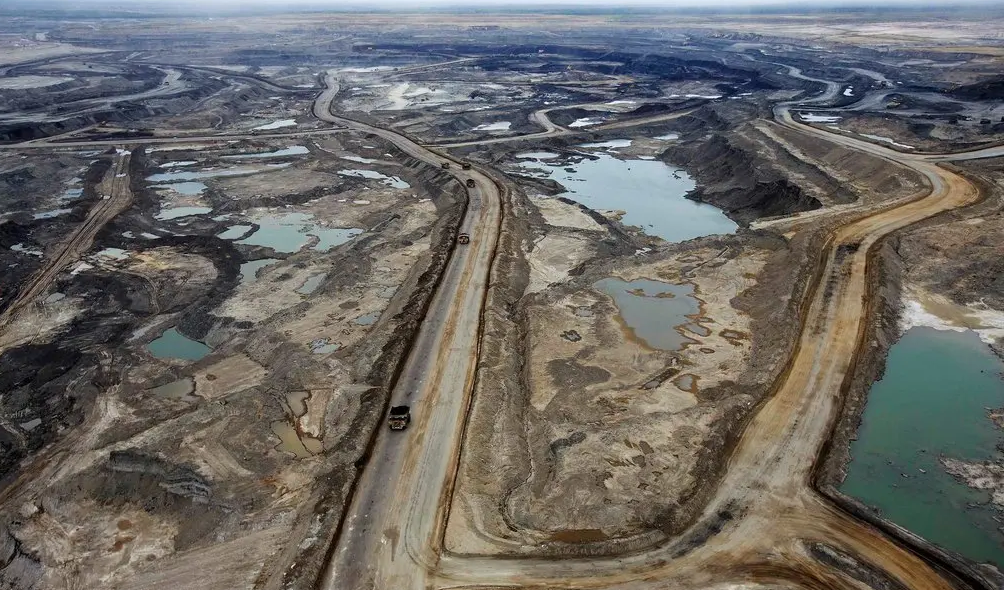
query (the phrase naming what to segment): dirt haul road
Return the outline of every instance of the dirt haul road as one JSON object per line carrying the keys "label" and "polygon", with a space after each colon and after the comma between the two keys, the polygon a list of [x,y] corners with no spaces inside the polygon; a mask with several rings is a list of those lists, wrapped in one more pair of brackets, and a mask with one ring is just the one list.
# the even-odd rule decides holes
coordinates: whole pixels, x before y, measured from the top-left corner
{"label": "dirt haul road", "polygon": [[[24,307],[33,303],[39,295],[44,293],[59,274],[69,265],[90,249],[94,238],[105,224],[129,206],[132,200],[130,185],[129,166],[132,152],[118,149],[113,162],[101,183],[95,187],[101,197],[90,211],[83,223],[76,228],[62,244],[58,245],[53,256],[49,258],[0,316],[0,332],[9,324]],[[9,346],[14,343],[5,343]]]}
{"label": "dirt haul road", "polygon": [[182,136],[168,137],[141,137],[124,139],[52,141],[57,137],[66,137],[84,130],[80,129],[67,134],[13,144],[0,145],[0,150],[37,150],[67,148],[116,146],[127,142],[132,145],[142,145],[173,144],[225,142],[249,139],[257,140],[300,137],[344,132],[344,129],[329,129],[307,130],[295,132],[269,133],[250,133]]}
{"label": "dirt haul road", "polygon": [[[456,247],[392,396],[391,403],[412,406],[413,424],[404,432],[381,432],[357,488],[323,584],[328,589],[375,588],[409,589],[415,562],[435,558],[435,551],[425,552],[427,539],[440,537],[439,527],[445,520],[445,506],[441,505],[442,491],[452,485],[467,406],[478,355],[480,320],[501,219],[501,190],[487,175],[477,170],[462,170],[456,161],[449,172],[461,182],[475,180],[461,230],[471,234],[470,244]],[[330,73],[326,78],[327,90],[315,101],[314,112],[318,118],[385,138],[410,155],[438,168],[445,158],[394,132],[331,115],[331,103],[339,87]]]}
{"label": "dirt haul road", "polygon": [[553,107],[536,111],[530,115],[530,119],[544,127],[544,131],[520,135],[436,144],[431,144],[430,147],[453,148],[490,145],[495,144],[534,140],[556,137],[583,135],[602,131],[646,125],[675,119],[690,114],[696,108],[690,108],[680,111],[641,118],[630,119],[594,126],[581,130],[573,130],[562,127],[554,123],[548,116],[548,112],[555,110],[596,105],[596,103],[588,103],[580,105],[571,105],[567,107]]}
{"label": "dirt haul road", "polygon": [[[365,554],[343,548],[335,567],[352,568],[350,559],[368,560],[375,588],[480,587],[516,586],[589,588],[610,587],[696,588],[729,581],[787,582],[809,587],[860,588],[863,584],[809,556],[806,545],[819,542],[851,556],[913,589],[951,589],[951,582],[917,556],[872,528],[833,508],[810,487],[811,471],[835,416],[843,382],[859,349],[866,313],[868,252],[886,235],[923,219],[977,201],[979,193],[967,180],[921,157],[904,154],[852,138],[840,137],[795,123],[782,107],[778,115],[783,125],[894,161],[922,173],[931,185],[928,194],[891,203],[884,209],[870,212],[834,231],[827,242],[825,262],[810,293],[799,344],[774,393],[751,421],[733,454],[715,496],[697,522],[686,533],[666,544],[643,552],[608,558],[551,560],[485,557],[445,554],[442,549],[443,512],[441,498],[447,498],[452,482],[437,471],[422,476],[432,459],[451,465],[456,457],[428,457],[443,451],[455,453],[460,441],[436,441],[436,437],[452,433],[440,423],[461,424],[463,415],[445,416],[446,412],[467,407],[441,392],[434,422],[423,416],[411,442],[409,464],[420,471],[401,478],[404,485],[386,488],[391,519],[375,552]],[[328,588],[369,587],[335,583],[337,578],[330,578]]]}

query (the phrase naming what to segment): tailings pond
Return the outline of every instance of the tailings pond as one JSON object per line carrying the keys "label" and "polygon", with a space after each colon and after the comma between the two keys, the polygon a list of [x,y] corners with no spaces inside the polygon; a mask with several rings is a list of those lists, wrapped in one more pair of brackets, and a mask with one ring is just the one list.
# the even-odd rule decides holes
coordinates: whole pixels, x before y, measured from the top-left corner
{"label": "tailings pond", "polygon": [[841,491],[879,510],[884,517],[941,546],[978,562],[990,562],[1004,568],[1004,537],[999,530],[999,511],[989,504],[989,492],[975,490],[954,479],[939,461],[940,456],[974,463],[994,458],[996,446],[1004,442],[1004,434],[987,416],[988,409],[1004,407],[1004,365],[974,332],[941,331],[925,327],[910,328],[890,350],[884,377],[871,387],[857,439],[851,446],[852,459]]}
{"label": "tailings pond", "polygon": [[676,285],[647,279],[627,281],[616,278],[606,278],[595,283],[594,287],[612,297],[619,311],[620,318],[626,328],[636,337],[652,348],[666,350],[678,350],[691,341],[685,334],[685,330],[701,334],[705,328],[696,323],[695,319],[700,313],[700,302],[694,295],[694,286],[687,284]]}
{"label": "tailings pond", "polygon": [[[686,199],[685,195],[696,187],[695,183],[683,170],[671,167],[660,161],[634,160],[623,160],[606,153],[570,160],[545,153],[530,153],[516,155],[527,174],[540,178],[549,178],[563,185],[568,191],[560,195],[574,200],[593,209],[625,211],[622,222],[627,225],[640,227],[646,233],[657,236],[671,242],[683,241],[707,235],[733,233],[737,228],[736,224],[715,207]],[[614,143],[608,142],[600,145],[605,147]]]}

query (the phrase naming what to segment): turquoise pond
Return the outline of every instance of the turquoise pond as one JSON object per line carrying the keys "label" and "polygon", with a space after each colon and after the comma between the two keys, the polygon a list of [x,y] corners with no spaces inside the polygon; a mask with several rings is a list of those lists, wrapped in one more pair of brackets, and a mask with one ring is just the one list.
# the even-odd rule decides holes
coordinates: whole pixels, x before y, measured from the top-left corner
{"label": "turquoise pond", "polygon": [[148,349],[156,358],[172,358],[186,360],[198,360],[209,354],[212,349],[200,342],[190,339],[179,333],[176,328],[169,328],[160,337],[148,343]]}
{"label": "turquoise pond", "polygon": [[951,477],[939,461],[939,456],[976,462],[994,457],[1004,434],[987,416],[988,409],[1004,407],[1004,364],[973,331],[956,332],[917,327],[908,330],[890,350],[884,377],[872,386],[857,437],[850,447],[852,458],[841,491],[879,510],[884,517],[941,546],[978,562],[990,562],[1004,568],[1004,537],[998,529],[1000,513],[989,504],[989,492],[974,490]]}

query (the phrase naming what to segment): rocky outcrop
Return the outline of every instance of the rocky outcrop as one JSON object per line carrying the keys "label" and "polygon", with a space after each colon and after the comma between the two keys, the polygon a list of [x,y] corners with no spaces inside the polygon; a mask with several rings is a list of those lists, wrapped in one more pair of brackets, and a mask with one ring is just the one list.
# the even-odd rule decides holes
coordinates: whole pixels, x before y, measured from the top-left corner
{"label": "rocky outcrop", "polygon": [[0,529],[0,587],[5,589],[30,590],[40,587],[39,583],[43,574],[43,570],[40,563],[22,550],[21,543],[3,525]]}

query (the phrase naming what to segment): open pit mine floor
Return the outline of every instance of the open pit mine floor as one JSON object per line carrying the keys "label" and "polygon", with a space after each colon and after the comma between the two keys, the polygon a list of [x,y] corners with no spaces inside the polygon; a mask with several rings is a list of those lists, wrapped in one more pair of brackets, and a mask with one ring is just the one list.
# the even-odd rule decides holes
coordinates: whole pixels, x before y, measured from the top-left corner
{"label": "open pit mine floor", "polygon": [[[385,439],[387,446],[405,443],[411,457],[392,490],[378,460],[371,490],[387,499],[384,504],[363,501],[348,520],[348,538],[335,554],[335,565],[326,588],[363,587],[389,588],[526,587],[574,587],[578,588],[653,587],[698,588],[707,584],[710,570],[716,582],[793,582],[828,588],[856,587],[855,579],[808,559],[804,548],[818,544],[861,560],[910,588],[945,589],[955,587],[945,574],[867,524],[863,524],[816,493],[810,485],[816,458],[830,431],[845,379],[861,347],[861,335],[868,313],[868,260],[877,243],[889,234],[937,214],[976,203],[981,195],[968,180],[929,161],[960,155],[908,156],[882,147],[808,128],[782,116],[783,123],[794,129],[888,158],[922,173],[931,185],[926,194],[894,203],[844,225],[828,236],[825,254],[815,276],[798,346],[772,396],[759,410],[730,457],[726,475],[697,523],[675,541],[646,551],[609,558],[548,560],[477,557],[443,552],[441,537],[451,482],[448,471],[427,468],[430,461],[449,467],[459,453],[469,377],[450,399],[439,389],[436,416],[424,419],[405,441]],[[357,526],[380,540],[367,542],[374,550],[362,554],[353,549]],[[369,577],[365,584],[344,586],[350,572],[364,560]],[[377,512],[386,523],[377,530],[368,520]],[[426,419],[453,427],[426,425]],[[460,349],[469,355],[476,346]],[[444,415],[448,406],[456,413]]]}
{"label": "open pit mine floor", "polygon": [[[840,437],[851,385],[875,358],[875,333],[907,273],[885,258],[907,234],[969,223],[983,257],[992,248],[1004,175],[1004,110],[992,101],[1001,54],[989,41],[998,30],[973,20],[962,51],[943,55],[926,44],[942,23],[819,24],[624,16],[631,26],[605,15],[521,15],[487,18],[411,15],[238,17],[231,22],[137,17],[141,26],[96,18],[92,26],[26,15],[36,40],[20,40],[0,68],[0,241],[11,281],[0,288],[0,468],[0,587],[360,590],[765,588],[931,590],[994,588],[993,573],[843,499],[822,472]],[[561,370],[604,412],[677,413],[661,396],[672,386],[679,407],[722,404],[742,375],[757,387],[720,441],[689,433],[694,459],[715,463],[690,490],[672,488],[682,516],[634,512],[606,530],[570,526],[561,513],[632,501],[636,462],[562,466],[562,453],[592,436],[575,457],[597,458],[595,432],[625,427],[554,406],[534,414],[518,404],[548,406],[562,387]],[[705,210],[717,223],[662,235],[641,187],[629,198],[599,199],[575,187],[580,167],[664,179],[660,195]],[[527,450],[528,476],[515,487],[472,447],[488,441]],[[478,396],[488,388],[511,392],[498,419],[518,441],[483,437]],[[643,327],[617,307],[633,298],[674,317]],[[386,409],[410,405],[412,421],[404,432],[387,429]],[[567,358],[524,359],[539,343],[559,342]],[[551,312],[577,322],[581,332],[538,320]],[[606,343],[628,341],[621,356],[591,356]],[[764,320],[781,317],[787,333],[760,335]],[[633,364],[617,376],[598,365],[630,356]],[[528,517],[541,497],[569,503]],[[766,312],[749,292],[768,298],[792,284]],[[501,356],[513,382],[492,383]],[[889,43],[900,49],[876,59],[872,47]],[[765,343],[787,353],[755,357]],[[620,496],[595,492],[610,482]],[[992,291],[992,276],[972,288]],[[331,30],[319,45],[315,26]]]}

